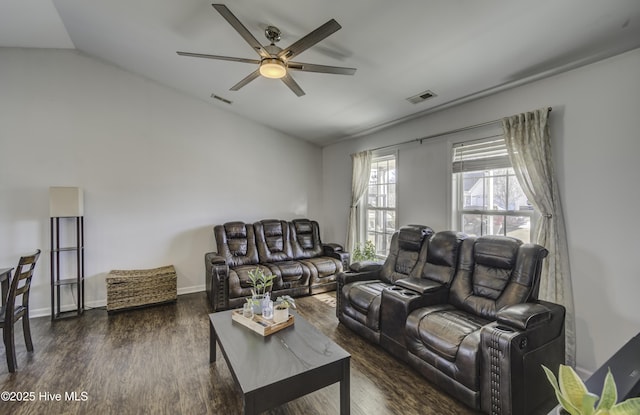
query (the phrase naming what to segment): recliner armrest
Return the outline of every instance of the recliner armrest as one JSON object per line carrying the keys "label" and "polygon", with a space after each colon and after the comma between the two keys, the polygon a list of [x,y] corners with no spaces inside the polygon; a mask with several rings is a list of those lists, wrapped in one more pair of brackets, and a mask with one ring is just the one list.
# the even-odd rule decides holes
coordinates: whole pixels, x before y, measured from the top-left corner
{"label": "recliner armrest", "polygon": [[335,243],[325,243],[327,244],[322,244],[323,250],[325,254],[341,252],[345,252],[343,246],[339,244]]}
{"label": "recliner armrest", "polygon": [[499,326],[507,327],[517,330],[527,330],[542,324],[548,323],[551,319],[551,311],[544,305],[536,303],[523,303],[503,308],[497,312],[497,321]]}
{"label": "recliner armrest", "polygon": [[208,299],[214,311],[224,310],[228,308],[229,288],[228,277],[229,279],[229,269],[224,257],[220,256],[217,252],[210,252],[205,254],[205,285]]}
{"label": "recliner armrest", "polygon": [[379,272],[382,268],[383,264],[377,261],[364,260],[364,261],[355,262],[350,264],[349,270],[356,273],[367,272]]}
{"label": "recliner armrest", "polygon": [[210,252],[205,254],[205,262],[207,262],[211,264],[226,264],[225,258],[221,256],[216,252]]}
{"label": "recliner armrest", "polygon": [[425,278],[413,277],[407,277],[409,278],[398,279],[394,284],[398,286],[410,290],[417,292],[420,294],[425,294],[449,288],[445,284]]}
{"label": "recliner armrest", "polygon": [[337,274],[336,279],[341,286],[354,282],[360,281],[377,280],[380,271],[382,267],[377,268],[373,268],[375,269],[359,272],[354,272],[350,271]]}
{"label": "recliner armrest", "polygon": [[350,259],[350,253],[344,250],[342,246],[338,244],[334,243],[322,244],[322,246],[324,255],[338,259],[342,264],[344,270],[347,270],[349,265]]}
{"label": "recliner armrest", "polygon": [[480,351],[483,363],[480,370],[481,388],[481,410],[486,413],[494,413],[493,408],[500,407],[500,413],[521,414],[519,413],[537,413],[534,409],[545,409],[544,414],[554,405],[554,392],[548,383],[541,365],[557,367],[560,363],[564,363],[565,351],[564,326],[565,308],[561,305],[538,300],[535,303],[527,303],[506,307],[498,312],[498,320],[482,327],[480,334]]}

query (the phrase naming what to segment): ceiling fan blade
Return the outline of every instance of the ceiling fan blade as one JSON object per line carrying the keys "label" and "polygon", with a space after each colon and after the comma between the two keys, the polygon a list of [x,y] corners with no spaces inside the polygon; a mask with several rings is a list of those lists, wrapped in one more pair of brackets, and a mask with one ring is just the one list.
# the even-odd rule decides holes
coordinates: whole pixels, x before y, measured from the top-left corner
{"label": "ceiling fan blade", "polygon": [[240,58],[224,56],[213,55],[194,53],[177,51],[176,53],[181,56],[186,56],[191,57],[202,58],[231,61],[239,62],[256,64],[260,64],[261,61],[256,59],[252,59]]}
{"label": "ceiling fan blade", "polygon": [[258,54],[264,58],[272,57],[251,33],[224,4],[212,4],[212,5],[227,21],[245,40]]}
{"label": "ceiling fan blade", "polygon": [[356,71],[356,68],[352,68],[331,66],[313,64],[297,62],[287,62],[288,69],[297,70],[308,72],[313,72],[334,74],[349,75],[354,75]]}
{"label": "ceiling fan blade", "polygon": [[278,53],[277,57],[286,61],[301,53],[312,46],[329,36],[341,28],[335,19],[331,19],[326,23],[300,39]]}
{"label": "ceiling fan blade", "polygon": [[259,77],[260,75],[259,69],[257,69],[239,82],[237,84],[230,88],[231,91],[237,91],[246,85],[250,82]]}
{"label": "ceiling fan blade", "polygon": [[305,93],[293,78],[287,73],[281,80],[299,97],[305,95]]}

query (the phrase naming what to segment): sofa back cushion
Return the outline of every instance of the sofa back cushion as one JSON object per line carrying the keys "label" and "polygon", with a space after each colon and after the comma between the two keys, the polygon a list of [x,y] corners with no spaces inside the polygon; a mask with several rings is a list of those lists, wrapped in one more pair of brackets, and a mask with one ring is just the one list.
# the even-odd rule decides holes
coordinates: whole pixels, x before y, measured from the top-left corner
{"label": "sofa back cushion", "polygon": [[462,241],[466,238],[465,234],[459,233],[452,231],[441,231],[432,236],[428,241],[423,248],[427,250],[425,264],[420,275],[421,278],[432,280],[445,285],[449,286],[454,276],[456,270],[460,248]]}
{"label": "sofa back cushion", "polygon": [[323,251],[322,244],[320,237],[319,226],[317,222],[307,219],[296,219],[289,223],[289,227],[291,236],[291,242],[293,250],[293,255],[294,259],[304,259],[316,257],[321,255]]}
{"label": "sofa back cushion", "polygon": [[267,219],[254,223],[256,242],[259,258],[261,263],[277,262],[291,260],[292,258],[292,252],[288,224],[284,221],[272,219]]}
{"label": "sofa back cushion", "polygon": [[219,255],[225,258],[227,265],[234,267],[245,265],[257,264],[259,259],[255,241],[254,229],[252,225],[242,222],[237,221],[233,222],[228,222],[222,225],[215,225],[214,232]]}
{"label": "sofa back cushion", "polygon": [[[389,283],[393,283],[399,279],[407,278],[413,272],[418,274],[422,272],[423,261],[419,261],[423,243],[433,234],[433,230],[427,226],[419,225],[408,225],[403,227],[398,231],[393,234],[389,250],[389,254],[383,265],[379,278],[383,281]],[[415,270],[416,266],[420,267]]]}
{"label": "sofa back cushion", "polygon": [[541,263],[547,253],[546,249],[536,244],[524,244],[518,239],[502,236],[483,236],[478,238],[469,238],[462,242],[458,267],[450,292],[450,302],[456,307],[490,320],[495,320],[497,311],[506,306],[522,303],[535,299],[539,282]]}

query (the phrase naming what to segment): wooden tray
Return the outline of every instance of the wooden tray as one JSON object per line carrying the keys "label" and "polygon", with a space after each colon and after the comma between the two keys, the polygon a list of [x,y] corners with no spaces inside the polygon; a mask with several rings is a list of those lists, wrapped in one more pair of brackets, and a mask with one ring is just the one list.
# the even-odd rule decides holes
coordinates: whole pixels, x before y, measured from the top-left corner
{"label": "wooden tray", "polygon": [[294,324],[294,316],[290,315],[286,321],[279,323],[275,323],[271,320],[266,319],[259,315],[255,315],[251,320],[242,315],[242,310],[234,310],[232,314],[232,319],[242,325],[263,336],[267,336],[281,330]]}

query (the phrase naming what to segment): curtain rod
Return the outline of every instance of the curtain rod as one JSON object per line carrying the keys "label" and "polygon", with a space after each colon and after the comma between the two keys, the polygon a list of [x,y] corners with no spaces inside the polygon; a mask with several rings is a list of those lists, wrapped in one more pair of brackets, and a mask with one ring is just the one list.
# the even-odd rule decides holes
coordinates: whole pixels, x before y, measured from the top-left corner
{"label": "curtain rod", "polygon": [[[417,138],[394,144],[382,146],[375,148],[369,150],[371,151],[375,151],[388,148],[416,142],[422,143],[423,140],[425,140],[447,135],[465,131],[482,127],[494,124],[502,121],[502,119],[499,119],[473,125],[450,130],[443,132],[433,134],[425,137]],[[551,112],[552,111],[552,107],[548,107],[548,111]]]}

